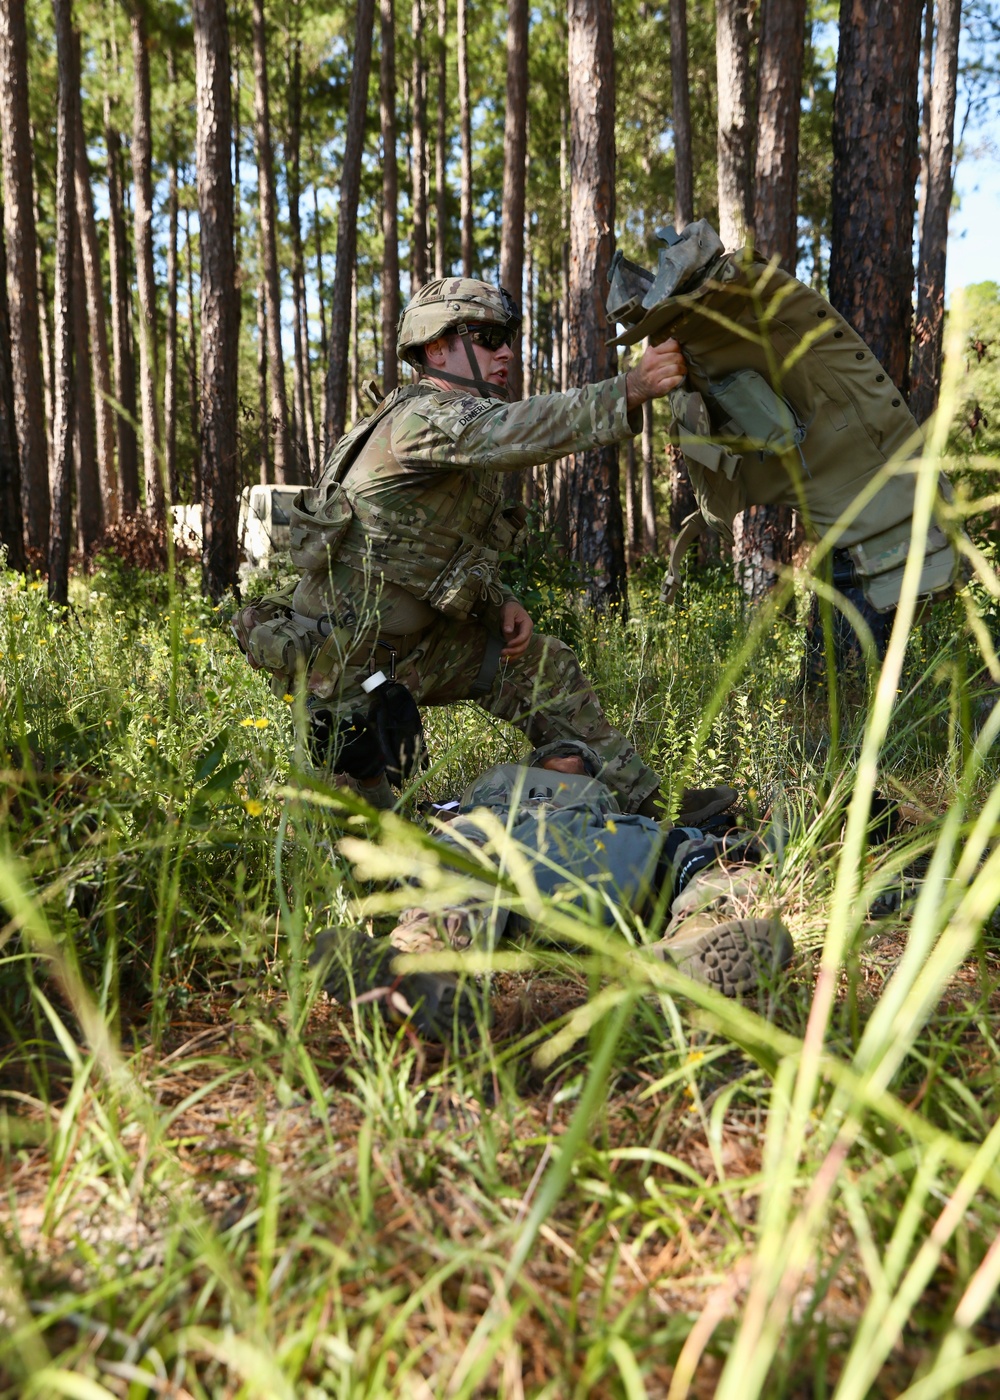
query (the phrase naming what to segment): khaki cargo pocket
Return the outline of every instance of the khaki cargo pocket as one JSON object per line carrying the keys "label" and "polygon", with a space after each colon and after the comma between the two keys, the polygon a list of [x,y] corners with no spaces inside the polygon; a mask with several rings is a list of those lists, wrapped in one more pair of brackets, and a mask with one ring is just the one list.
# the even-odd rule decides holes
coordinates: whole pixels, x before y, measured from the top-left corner
{"label": "khaki cargo pocket", "polygon": [[708,398],[716,411],[712,420],[717,423],[720,437],[739,452],[757,451],[764,455],[779,454],[795,449],[805,438],[805,430],[790,404],[776,393],[761,374],[751,368],[735,372],[718,382],[710,382]]}
{"label": "khaki cargo pocket", "polygon": [[328,572],[338,553],[342,541],[353,519],[353,511],[341,485],[336,484],[328,488],[309,488],[296,495],[289,510],[290,534],[290,555],[293,565],[305,572]]}

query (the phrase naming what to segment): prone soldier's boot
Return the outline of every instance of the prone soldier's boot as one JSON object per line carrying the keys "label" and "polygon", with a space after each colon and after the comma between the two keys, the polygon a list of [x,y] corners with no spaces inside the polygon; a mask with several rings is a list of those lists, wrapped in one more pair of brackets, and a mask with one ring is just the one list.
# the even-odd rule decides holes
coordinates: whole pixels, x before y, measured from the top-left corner
{"label": "prone soldier's boot", "polygon": [[421,954],[467,949],[471,942],[468,913],[460,908],[450,909],[437,916],[418,908],[406,910],[389,937],[372,938],[361,931],[331,928],[319,934],[309,964],[321,967],[326,991],[342,1005],[364,1001],[376,1002],[388,1021],[398,1025],[409,1019],[417,1031],[428,1040],[449,1041],[456,1034],[471,1041],[478,1039],[481,1019],[489,1020],[489,1011],[473,980],[449,971],[423,970],[399,971],[395,965],[398,954]]}
{"label": "prone soldier's boot", "polygon": [[[708,788],[684,789],[681,794],[676,824],[680,826],[703,828],[714,818],[729,811],[737,801],[738,795],[737,790],[727,785],[718,785]],[[638,814],[662,821],[666,816],[666,806],[658,788],[646,797],[636,810]]]}
{"label": "prone soldier's boot", "polygon": [[671,963],[693,980],[709,985],[729,997],[745,995],[789,965],[795,952],[789,933],[767,900],[767,872],[753,866],[713,864],[695,873],[671,904],[672,916],[664,938],[649,948],[655,957]]}

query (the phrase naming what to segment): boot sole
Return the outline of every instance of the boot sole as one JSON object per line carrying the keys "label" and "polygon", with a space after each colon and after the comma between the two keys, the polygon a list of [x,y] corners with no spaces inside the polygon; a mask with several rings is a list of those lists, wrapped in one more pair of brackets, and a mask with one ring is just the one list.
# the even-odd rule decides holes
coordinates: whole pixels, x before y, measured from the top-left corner
{"label": "boot sole", "polygon": [[787,931],[779,921],[763,919],[736,919],[717,924],[699,934],[692,932],[689,943],[684,939],[684,925],[678,930],[679,940],[676,947],[667,941],[665,951],[678,970],[695,981],[713,987],[727,997],[737,997],[755,989],[760,982],[788,966],[794,956],[794,947]]}

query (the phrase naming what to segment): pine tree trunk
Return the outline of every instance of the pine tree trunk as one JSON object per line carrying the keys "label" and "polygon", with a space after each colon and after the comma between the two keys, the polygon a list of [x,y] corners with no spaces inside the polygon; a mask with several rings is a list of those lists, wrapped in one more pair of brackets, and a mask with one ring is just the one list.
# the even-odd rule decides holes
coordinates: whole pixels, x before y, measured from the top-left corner
{"label": "pine tree trunk", "polygon": [[949,214],[953,190],[954,127],[961,10],[961,0],[938,0],[938,27],[932,89],[927,185],[920,235],[917,308],[914,332],[913,379],[910,406],[919,423],[925,421],[936,408],[940,385],[943,344],[945,279]]}
{"label": "pine tree trunk", "polygon": [[300,205],[301,195],[301,51],[299,39],[295,37],[291,44],[287,93],[288,109],[288,129],[286,147],[286,178],[292,258],[293,325],[293,380],[296,430],[294,448],[296,481],[308,478],[313,470],[306,410],[307,390],[307,343],[303,335],[305,289]]}
{"label": "pine tree trunk", "polygon": [[463,276],[469,278],[473,277],[474,259],[473,221],[471,114],[468,59],[468,0],[457,0],[457,53],[461,164],[461,241]]}
{"label": "pine tree trunk", "polygon": [[[114,115],[110,89],[110,78],[106,77],[104,111],[109,207],[108,233],[112,323],[112,346],[114,370],[114,397],[124,412],[115,414],[121,508],[123,515],[135,515],[139,508],[138,458],[136,437],[133,425],[136,416],[135,373],[131,334],[132,314],[128,250],[121,169],[121,138],[113,119]],[[106,67],[110,68],[112,56],[106,53]]]}
{"label": "pine tree trunk", "polygon": [[639,494],[640,488],[636,449],[634,439],[630,438],[626,444],[625,505],[625,549],[628,566],[633,566],[640,552],[640,517]]}
{"label": "pine tree trunk", "polygon": [[675,225],[679,231],[693,220],[693,176],[692,135],[688,71],[687,0],[670,0],[670,35],[675,178]]}
{"label": "pine tree trunk", "polygon": [[[90,332],[88,317],[84,263],[79,220],[74,217],[72,281],[72,327],[74,350],[74,450],[76,493],[76,516],[78,548],[86,559],[101,536],[103,524],[91,373]],[[74,76],[79,75],[78,46],[74,61]],[[74,106],[80,106],[78,96]]]}
{"label": "pine tree trunk", "polygon": [[381,49],[380,66],[380,116],[382,147],[383,198],[382,217],[383,242],[382,281],[382,317],[383,387],[387,394],[397,387],[399,378],[396,350],[396,338],[400,309],[398,232],[398,169],[396,152],[397,138],[395,96],[395,28],[393,0],[380,0]]}
{"label": "pine tree trunk", "polygon": [[[110,402],[111,380],[101,255],[82,117],[82,104],[77,100],[74,146],[75,212],[81,239],[86,310],[90,331],[90,369],[92,373],[99,486],[104,522],[111,523],[118,519],[120,507],[114,452],[115,424]],[[74,60],[76,72],[80,73],[80,35],[74,34]],[[86,359],[81,366],[81,373],[89,373]]]}
{"label": "pine tree trunk", "polygon": [[281,291],[276,239],[277,218],[268,87],[266,31],[264,0],[253,0],[252,16],[255,83],[255,107],[259,208],[260,254],[266,288],[266,319],[271,401],[270,413],[273,436],[273,456],[275,480],[280,484],[290,480],[291,460],[283,352],[281,340]]}
{"label": "pine tree trunk", "polygon": [[7,291],[7,266],[4,227],[4,211],[0,205],[0,546],[5,552],[6,567],[23,572],[26,566],[21,492],[20,465],[15,408],[10,324]]}
{"label": "pine tree trunk", "polygon": [[358,422],[360,408],[359,399],[359,343],[357,265],[355,261],[352,278],[351,291],[350,366],[350,414],[352,427]]}
{"label": "pine tree trunk", "polygon": [[[313,227],[316,263],[316,287],[320,326],[320,358],[323,365],[327,363],[328,343],[326,312],[326,301],[322,238],[322,228],[318,200],[318,189],[314,182],[313,187],[313,202],[314,220]],[[313,156],[313,166],[315,161]]]}
{"label": "pine tree trunk", "polygon": [[337,442],[344,430],[346,412],[351,295],[351,282],[356,258],[358,206],[374,16],[374,0],[359,0],[344,158],[339,199],[337,248],[331,314],[329,364],[326,385],[325,430],[327,451]]}
{"label": "pine tree trunk", "polygon": [[[764,0],[761,13],[758,79],[758,133],[755,178],[754,243],[768,258],[777,257],[784,269],[794,275],[797,263],[797,204],[799,121],[803,70],[806,8],[805,0]],[[776,569],[769,565],[789,565],[792,559],[793,511],[789,507],[757,506],[743,512],[735,532],[733,556],[737,579],[751,603],[762,601],[776,582]]]}
{"label": "pine tree trunk", "polygon": [[195,304],[193,261],[193,246],[190,224],[190,211],[185,207],[185,242],[189,328],[188,359],[188,389],[189,413],[194,445],[192,503],[202,504],[201,473],[201,449],[200,400],[198,363],[198,339],[197,332],[199,312]]}
{"label": "pine tree trunk", "polygon": [[202,386],[202,447],[203,543],[202,566],[203,591],[216,600],[235,585],[237,576],[237,480],[238,464],[237,409],[238,315],[235,281],[231,147],[230,66],[226,0],[193,0],[197,122],[196,151],[201,257]]}
{"label": "pine tree trunk", "polygon": [[918,234],[923,225],[923,213],[929,174],[931,109],[932,103],[936,0],[924,0],[924,21],[921,57],[921,89],[919,131],[919,148],[920,166],[919,170],[917,224]]}
{"label": "pine tree trunk", "polygon": [[[568,0],[568,62],[571,135],[570,150],[570,211],[569,374],[576,385],[600,380],[616,372],[616,358],[607,346],[609,331],[604,300],[613,248],[615,209],[615,165],[613,35],[611,0]],[[626,580],[617,448],[611,447],[578,454],[570,460],[570,549],[588,576],[588,598],[594,609],[627,608]]]}
{"label": "pine tree trunk", "polygon": [[53,439],[53,470],[51,486],[51,513],[48,558],[48,595],[51,601],[64,606],[68,601],[68,572],[70,547],[73,456],[73,308],[72,304],[74,168],[75,103],[78,97],[73,69],[71,14],[72,0],[53,0],[58,78],[57,83],[56,166],[54,325]]}
{"label": "pine tree trunk", "polygon": [[49,536],[49,482],[37,285],[38,260],[34,211],[32,156],[28,99],[27,42],[24,0],[5,0],[0,6],[0,139],[2,143],[5,228],[8,263],[7,287],[10,325],[14,406],[20,455],[20,482],[25,544],[32,549],[46,552]]}
{"label": "pine tree trunk", "polygon": [[[40,255],[37,262],[37,302],[39,313],[38,319],[42,364],[44,409],[46,429],[46,448],[48,463],[48,478],[51,483],[53,464],[53,381],[54,373],[52,336],[49,329],[49,312],[52,302],[48,289],[44,260]],[[42,227],[38,190],[34,190],[34,222],[36,230]],[[31,144],[34,149],[34,135],[32,130]]]}
{"label": "pine tree trunk", "polygon": [[[528,0],[508,0],[507,51],[507,79],[504,136],[504,164],[501,223],[500,282],[519,303],[522,295],[524,244],[525,176],[527,141],[528,53]],[[521,398],[523,386],[520,355],[515,355],[509,366],[508,387],[511,400]]]}
{"label": "pine tree trunk", "polygon": [[657,553],[657,522],[655,488],[654,415],[653,402],[647,401],[643,406],[642,453],[642,552],[648,556]]}
{"label": "pine tree trunk", "polygon": [[446,257],[447,207],[447,48],[446,44],[448,0],[438,0],[437,20],[437,113],[435,159],[436,226],[435,231],[435,275],[438,279],[445,277]]}
{"label": "pine tree trunk", "polygon": [[806,0],[764,0],[761,11],[758,80],[758,130],[755,178],[754,243],[768,258],[777,257],[783,269],[794,276],[797,263],[797,206],[799,126],[804,55]]}
{"label": "pine tree trunk", "polygon": [[917,168],[917,76],[919,64],[921,0],[872,0],[863,8],[851,0],[842,0],[833,133],[833,178],[830,278],[830,301],[864,339],[902,393],[907,393],[913,280],[912,233]]}
{"label": "pine tree trunk", "polygon": [[162,526],[165,520],[164,491],[159,458],[160,438],[157,405],[158,379],[158,349],[153,234],[152,153],[150,76],[145,17],[141,2],[137,3],[131,14],[131,23],[134,75],[133,135],[131,149],[134,190],[134,232],[139,313],[139,342],[140,394],[146,510],[155,523]]}
{"label": "pine tree trunk", "polygon": [[718,96],[718,128],[717,145],[720,236],[727,251],[738,249],[746,242],[752,217],[751,170],[750,150],[751,138],[750,105],[750,0],[716,0],[716,45]]}
{"label": "pine tree trunk", "polygon": [[412,176],[411,197],[412,219],[411,246],[411,268],[412,290],[417,291],[428,279],[427,252],[427,133],[426,110],[426,67],[424,51],[424,0],[413,0],[412,9],[413,62],[412,67]]}
{"label": "pine tree trunk", "polygon": [[171,92],[171,120],[169,146],[168,187],[167,292],[164,382],[164,447],[165,469],[170,505],[178,501],[177,440],[176,425],[177,413],[177,342],[179,201],[178,193],[177,114],[177,82],[174,50],[170,48],[167,56],[168,76]]}
{"label": "pine tree trunk", "polygon": [[266,485],[273,480],[270,452],[269,405],[267,377],[266,287],[263,281],[259,284],[257,303],[257,368],[260,429],[259,444],[259,479],[261,485]]}

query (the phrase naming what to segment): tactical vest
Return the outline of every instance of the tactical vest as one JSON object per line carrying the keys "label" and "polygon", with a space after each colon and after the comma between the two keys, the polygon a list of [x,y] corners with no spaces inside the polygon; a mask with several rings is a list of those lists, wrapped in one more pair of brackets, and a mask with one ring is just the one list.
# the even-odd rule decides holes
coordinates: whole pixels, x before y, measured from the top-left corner
{"label": "tactical vest", "polygon": [[[701,220],[679,237],[666,229],[658,277],[620,259],[613,269],[608,314],[631,327],[616,342],[629,345],[648,335],[656,342],[672,336],[681,344],[689,369],[686,386],[671,393],[672,440],[681,447],[704,520],[731,540],[734,518],[749,505],[785,505],[798,508],[811,538],[823,537],[891,459],[899,465],[837,535],[837,546],[849,550],[867,599],[882,611],[897,603],[911,542],[916,473],[905,466],[924,450],[920,430],[895,386],[862,339],[822,296],[749,250],[724,255],[712,228]],[[960,573],[959,554],[939,523],[931,523],[926,542],[918,594],[927,599],[951,589]],[[942,499],[951,499],[947,481],[939,478]]]}
{"label": "tactical vest", "polygon": [[[514,548],[525,524],[522,507],[505,508],[498,473],[435,470],[430,485],[407,490],[408,504],[392,510],[352,486],[349,477],[366,459],[404,474],[390,447],[393,411],[427,391],[415,384],[397,389],[380,402],[374,413],[337,441],[328,458],[317,486],[297,493],[289,509],[291,562],[303,575],[296,584],[239,609],[230,625],[251,666],[271,673],[271,689],[277,696],[294,690],[299,676],[305,671],[309,693],[328,700],[337,692],[345,663],[365,640],[356,617],[330,617],[325,598],[333,564],[346,564],[377,589],[380,578],[397,585],[445,616],[464,621],[488,603],[503,601],[498,581],[502,555]],[[432,524],[426,524],[429,496],[436,507]]]}

